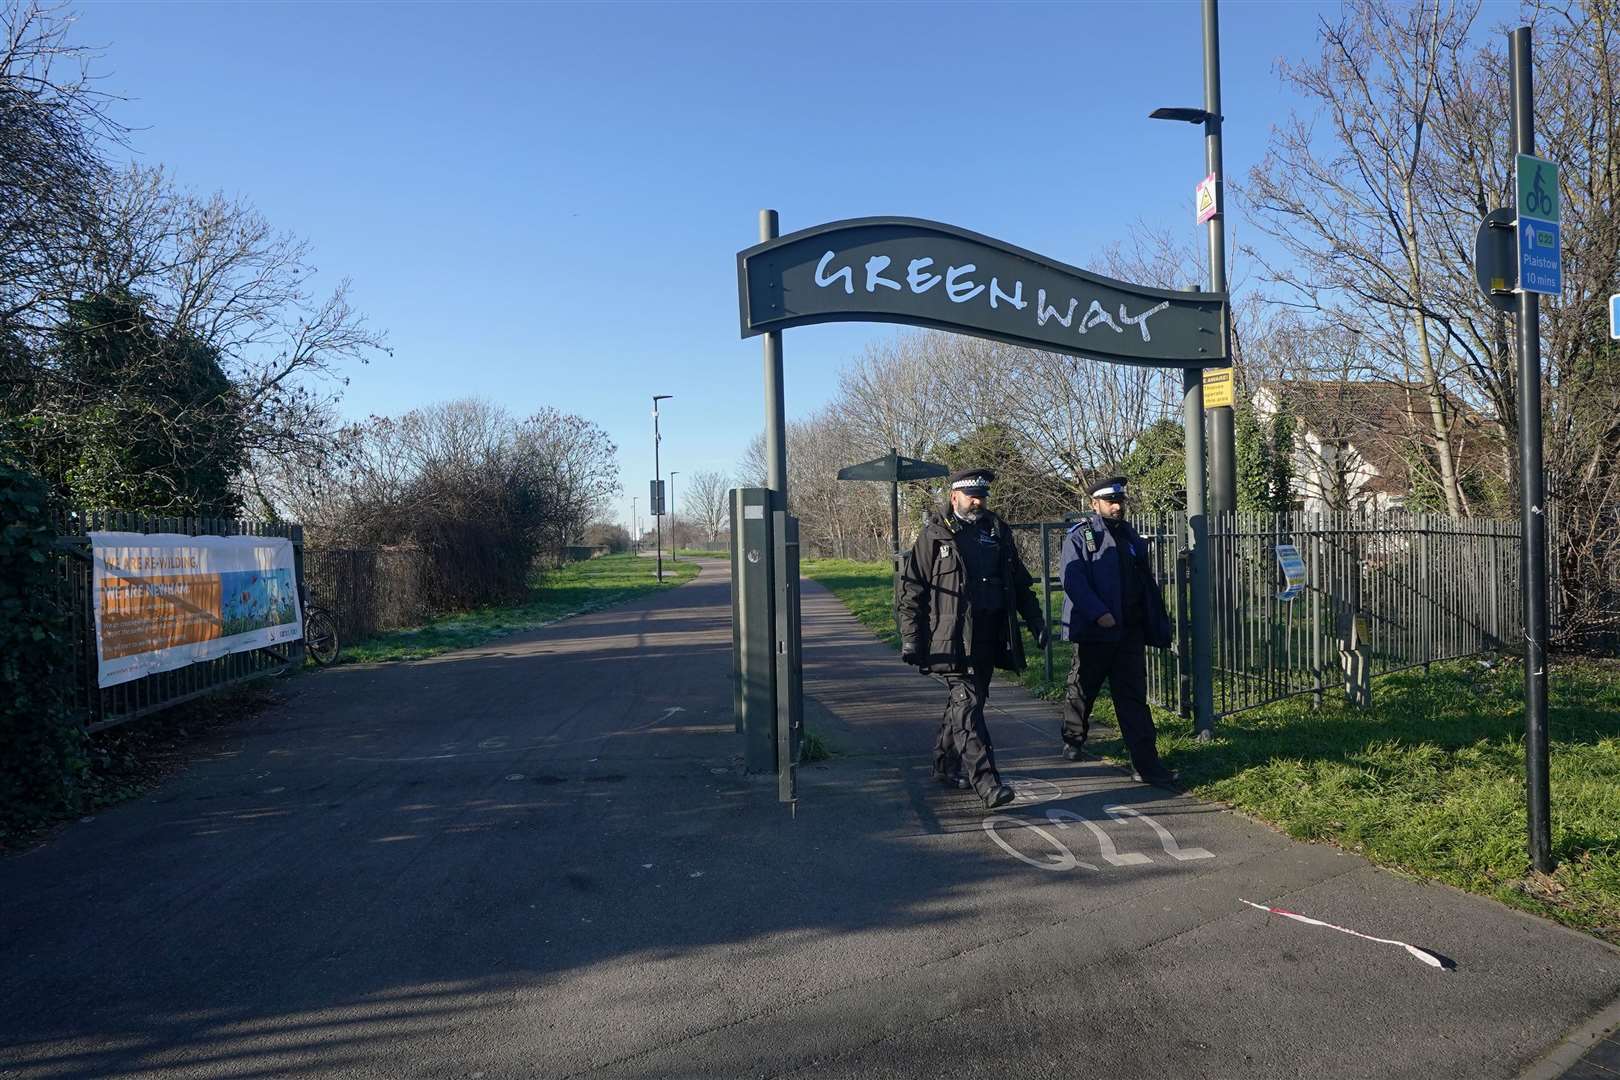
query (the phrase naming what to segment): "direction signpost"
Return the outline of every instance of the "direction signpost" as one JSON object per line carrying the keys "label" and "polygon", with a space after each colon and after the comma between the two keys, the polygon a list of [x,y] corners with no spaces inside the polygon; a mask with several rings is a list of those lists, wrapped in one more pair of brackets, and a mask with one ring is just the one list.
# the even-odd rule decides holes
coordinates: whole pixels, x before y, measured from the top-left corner
{"label": "direction signpost", "polygon": [[1610,298],[1609,304],[1610,322],[1610,333],[1611,339],[1620,340],[1620,295],[1615,295]]}
{"label": "direction signpost", "polygon": [[[942,464],[901,456],[896,448],[891,448],[890,452],[882,457],[840,469],[837,475],[838,480],[883,481],[891,484],[891,552],[894,575],[896,598],[898,595],[901,562],[903,557],[899,537],[899,510],[898,489],[901,482],[948,476],[950,469]],[[897,605],[895,610],[896,628],[899,633],[899,613]]]}
{"label": "direction signpost", "polygon": [[1561,294],[1560,206],[1557,163],[1519,152],[1516,156],[1517,226],[1520,289],[1525,292],[1547,295]]}
{"label": "direction signpost", "polygon": [[1516,162],[1519,275],[1517,300],[1519,469],[1524,610],[1528,851],[1533,869],[1549,874],[1554,866],[1551,850],[1549,760],[1547,716],[1547,563],[1542,419],[1539,294],[1558,295],[1562,283],[1559,240],[1559,194],[1557,165],[1534,156],[1534,107],[1530,27],[1516,28],[1510,35],[1510,76],[1511,124]]}
{"label": "direction signpost", "polygon": [[[1512,148],[1515,152],[1515,207],[1493,210],[1481,223],[1475,241],[1475,276],[1481,292],[1496,310],[1517,315],[1518,425],[1525,672],[1528,851],[1534,870],[1552,872],[1547,707],[1547,546],[1543,460],[1539,296],[1561,294],[1560,191],[1557,163],[1534,156],[1534,110],[1530,27],[1520,27],[1509,34]],[[1611,335],[1620,338],[1620,297],[1611,298]]]}

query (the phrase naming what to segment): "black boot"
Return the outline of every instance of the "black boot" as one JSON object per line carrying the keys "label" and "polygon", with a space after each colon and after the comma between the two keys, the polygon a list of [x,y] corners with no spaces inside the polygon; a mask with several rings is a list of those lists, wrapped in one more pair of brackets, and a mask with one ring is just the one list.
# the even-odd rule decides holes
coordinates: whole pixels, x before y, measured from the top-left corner
{"label": "black boot", "polygon": [[1132,778],[1137,782],[1153,786],[1174,790],[1179,790],[1176,783],[1179,778],[1179,772],[1168,768],[1161,764],[1157,764],[1147,769],[1133,769]]}
{"label": "black boot", "polygon": [[993,810],[1012,802],[1016,797],[1016,793],[1013,788],[1005,784],[1000,784],[980,796],[986,810]]}

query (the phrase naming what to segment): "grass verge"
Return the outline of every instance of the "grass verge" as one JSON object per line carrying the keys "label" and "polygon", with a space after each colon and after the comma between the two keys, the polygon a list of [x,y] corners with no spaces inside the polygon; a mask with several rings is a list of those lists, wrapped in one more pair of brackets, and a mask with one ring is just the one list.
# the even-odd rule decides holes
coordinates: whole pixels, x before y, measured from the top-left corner
{"label": "grass verge", "polygon": [[421,659],[480,644],[507,635],[535,629],[571,615],[596,610],[652,592],[675,587],[697,575],[698,568],[693,562],[665,562],[663,583],[657,581],[655,559],[621,553],[564,565],[537,577],[528,599],[520,604],[485,608],[438,617],[423,626],[386,632],[342,648],[341,662],[371,662]]}
{"label": "grass verge", "polygon": [[[1572,659],[1555,662],[1548,683],[1554,874],[1534,874],[1527,867],[1522,666],[1509,662],[1490,668],[1470,659],[1375,679],[1372,708],[1361,710],[1331,698],[1315,710],[1308,695],[1222,719],[1215,740],[1198,744],[1188,721],[1156,711],[1161,751],[1194,795],[1228,804],[1301,840],[1331,842],[1362,854],[1375,863],[1478,893],[1620,944],[1620,663]],[[831,589],[878,637],[895,644],[887,566],[820,559],[804,563],[804,574]],[[1062,687],[1045,684],[1037,662],[1019,681],[1043,697],[1059,697]],[[1117,739],[1097,741],[1092,748],[1111,760],[1124,761],[1124,747]],[[1099,702],[1098,721],[1112,724],[1112,703]],[[1059,678],[1069,665],[1066,645],[1054,665]]]}

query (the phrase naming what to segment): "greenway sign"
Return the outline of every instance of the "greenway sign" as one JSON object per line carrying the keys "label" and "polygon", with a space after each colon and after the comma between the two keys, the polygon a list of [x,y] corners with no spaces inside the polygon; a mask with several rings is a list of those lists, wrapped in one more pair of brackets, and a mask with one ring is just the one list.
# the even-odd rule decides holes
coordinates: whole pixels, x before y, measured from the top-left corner
{"label": "greenway sign", "polygon": [[1227,295],[1163,290],[1102,277],[986,236],[931,221],[908,218],[863,218],[831,222],[761,243],[737,255],[741,328],[744,337],[810,324],[840,321],[879,321],[934,328],[1107,362],[1174,368],[1226,366],[1223,326]]}

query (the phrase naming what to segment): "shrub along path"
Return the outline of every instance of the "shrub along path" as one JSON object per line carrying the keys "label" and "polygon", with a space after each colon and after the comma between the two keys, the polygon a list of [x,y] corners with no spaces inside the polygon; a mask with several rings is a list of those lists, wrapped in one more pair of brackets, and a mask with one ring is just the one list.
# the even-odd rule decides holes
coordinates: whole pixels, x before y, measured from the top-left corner
{"label": "shrub along path", "polygon": [[[1303,696],[1223,719],[1214,742],[1198,743],[1187,720],[1156,710],[1161,749],[1193,795],[1222,802],[1303,840],[1333,842],[1384,865],[1489,896],[1620,944],[1620,663],[1574,660],[1558,662],[1549,680],[1553,850],[1559,865],[1550,877],[1527,872],[1522,666],[1466,660],[1391,675],[1375,681],[1373,708],[1360,711],[1329,694],[1319,711]],[[832,590],[882,641],[895,642],[889,598],[892,581],[885,565],[828,560],[806,562],[803,572]],[[1023,675],[1023,685],[1042,697],[1059,696],[1072,653],[1065,642],[1054,659],[1058,686],[1043,686],[1038,662]],[[1112,761],[1125,761],[1123,744],[1111,730],[1093,748]],[[1112,723],[1112,703],[1104,701],[1097,714],[1103,723]]]}

